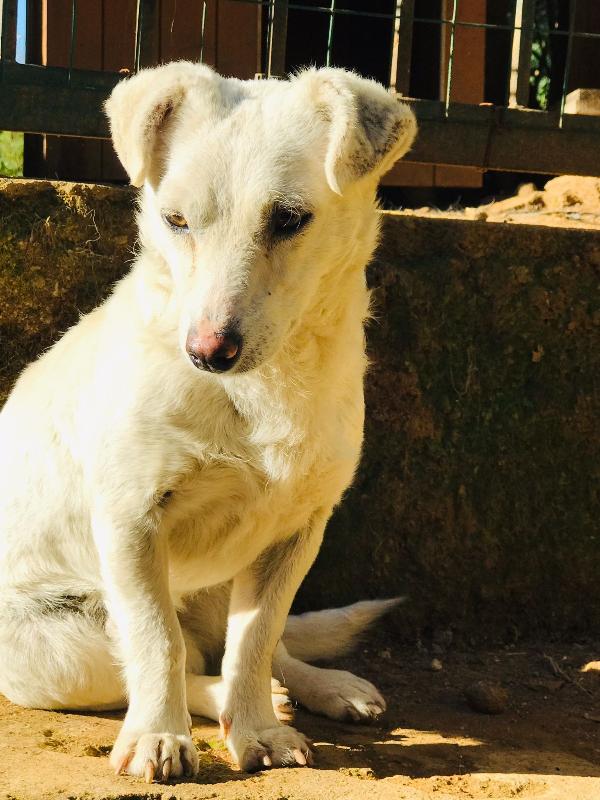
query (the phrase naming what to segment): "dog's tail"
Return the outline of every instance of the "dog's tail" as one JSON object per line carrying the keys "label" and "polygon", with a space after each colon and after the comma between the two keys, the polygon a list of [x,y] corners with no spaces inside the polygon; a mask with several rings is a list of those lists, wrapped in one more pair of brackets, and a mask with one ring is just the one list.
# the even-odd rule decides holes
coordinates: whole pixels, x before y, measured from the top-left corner
{"label": "dog's tail", "polygon": [[299,615],[290,615],[287,620],[283,637],[283,643],[291,656],[302,661],[327,660],[344,654],[350,651],[365,630],[378,618],[403,602],[404,598],[394,598],[385,600],[361,601],[346,607],[306,613]]}

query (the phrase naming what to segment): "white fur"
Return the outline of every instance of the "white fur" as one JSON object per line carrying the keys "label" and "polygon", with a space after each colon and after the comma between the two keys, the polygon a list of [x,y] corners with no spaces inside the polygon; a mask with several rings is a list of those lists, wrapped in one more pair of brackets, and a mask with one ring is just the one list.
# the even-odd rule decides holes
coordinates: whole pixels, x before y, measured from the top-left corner
{"label": "white fur", "polygon": [[[321,647],[300,646],[302,622],[288,622],[291,656],[280,641],[293,595],[317,554],[328,517],[351,481],[359,457],[363,428],[364,319],[369,311],[364,269],[376,244],[378,225],[374,195],[379,176],[410,146],[415,128],[411,113],[378,85],[339,70],[310,70],[286,82],[225,80],[204,66],[181,62],[150,70],[118,85],[107,105],[116,148],[135,185],[143,185],[139,217],[141,249],[132,270],[103,305],[85,317],[20,377],[0,417],[0,690],[17,703],[48,708],[103,708],[129,705],[111,760],[114,769],[161,777],[195,771],[198,760],[189,735],[189,712],[219,714],[230,751],[245,769],[307,760],[306,738],[276,718],[282,691],[270,688],[272,662],[289,687],[307,706],[332,716],[369,717],[383,709],[383,700],[371,685],[346,673],[325,673],[292,657],[335,653],[320,633]],[[207,320],[219,331],[234,321],[244,338],[240,359],[231,371],[216,375],[194,368],[184,349],[188,329]],[[313,213],[312,221],[296,236],[281,240],[268,226],[275,203]],[[199,677],[226,637],[221,680]],[[350,611],[350,633],[388,607],[384,605]],[[162,220],[165,209],[185,215],[190,233],[176,235]],[[335,626],[334,640],[345,647],[349,639]],[[314,634],[315,625],[304,620],[305,631]]]}

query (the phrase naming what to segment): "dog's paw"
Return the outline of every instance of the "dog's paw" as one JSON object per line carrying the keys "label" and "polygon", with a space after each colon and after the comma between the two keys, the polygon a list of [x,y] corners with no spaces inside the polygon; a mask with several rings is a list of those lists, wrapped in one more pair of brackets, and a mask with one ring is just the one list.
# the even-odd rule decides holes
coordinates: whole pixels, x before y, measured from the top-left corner
{"label": "dog's paw", "polygon": [[311,711],[328,717],[332,719],[359,722],[369,722],[374,720],[386,710],[386,702],[374,685],[369,682],[346,671],[326,669],[319,671],[319,678],[312,687],[308,688],[299,701]]}
{"label": "dog's paw", "polygon": [[121,732],[111,753],[110,760],[111,765],[117,774],[125,773],[144,778],[147,783],[155,781],[164,781],[180,776],[193,777],[198,771],[198,757],[196,749],[189,736],[166,733],[151,733],[138,736]]}
{"label": "dog's paw", "polygon": [[245,747],[239,763],[242,770],[246,772],[255,772],[266,768],[281,767],[312,766],[313,762],[312,742],[300,732],[289,726],[280,726],[263,730],[254,736],[245,737]]}
{"label": "dog's paw", "polygon": [[273,707],[276,716],[279,721],[288,725],[293,719],[293,707],[289,695],[288,689],[281,684],[276,678],[271,678],[271,691]]}

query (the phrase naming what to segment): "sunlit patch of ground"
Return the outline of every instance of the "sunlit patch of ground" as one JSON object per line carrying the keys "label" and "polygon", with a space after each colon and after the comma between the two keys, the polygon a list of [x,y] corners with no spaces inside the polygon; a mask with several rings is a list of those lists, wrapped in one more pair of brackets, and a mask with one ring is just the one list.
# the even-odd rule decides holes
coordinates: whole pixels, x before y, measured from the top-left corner
{"label": "sunlit patch of ground", "polygon": [[[316,768],[275,770],[251,776],[238,772],[219,739],[218,726],[195,718],[193,736],[200,753],[200,772],[196,781],[149,786],[134,778],[112,776],[106,758],[120,724],[120,714],[94,715],[66,714],[20,709],[0,699],[0,800],[49,800],[122,798],[255,800],[430,800],[528,798],[547,800],[598,800],[600,796],[600,723],[600,670],[585,665],[598,660],[597,647],[503,649],[494,651],[437,653],[442,669],[431,670],[431,653],[374,642],[343,665],[378,683],[389,699],[389,710],[375,726],[360,726],[337,723],[298,712],[295,724],[316,741],[317,753]],[[509,695],[505,712],[493,716],[474,712],[464,699],[464,689],[475,680],[490,680],[502,685]]]}

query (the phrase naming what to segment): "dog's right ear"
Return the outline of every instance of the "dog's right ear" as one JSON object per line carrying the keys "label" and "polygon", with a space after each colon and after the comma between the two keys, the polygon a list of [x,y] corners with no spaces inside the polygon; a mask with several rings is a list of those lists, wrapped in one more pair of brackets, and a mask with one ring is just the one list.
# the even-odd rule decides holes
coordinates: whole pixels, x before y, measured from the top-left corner
{"label": "dog's right ear", "polygon": [[298,81],[310,90],[310,99],[315,105],[321,118],[328,123],[328,144],[325,160],[325,172],[329,185],[334,192],[341,194],[349,184],[369,175],[378,179],[390,169],[396,161],[408,151],[415,137],[417,128],[413,112],[379,83],[342,69],[331,68],[307,69],[299,75]]}
{"label": "dog's right ear", "polygon": [[146,179],[154,186],[159,181],[163,171],[165,156],[165,135],[170,121],[180,106],[187,91],[201,82],[212,81],[217,77],[211,69],[203,65],[186,62],[174,62],[167,65],[141,71],[134,76],[119,82],[104,105],[109,120],[114,147],[134,186],[142,186]]}

